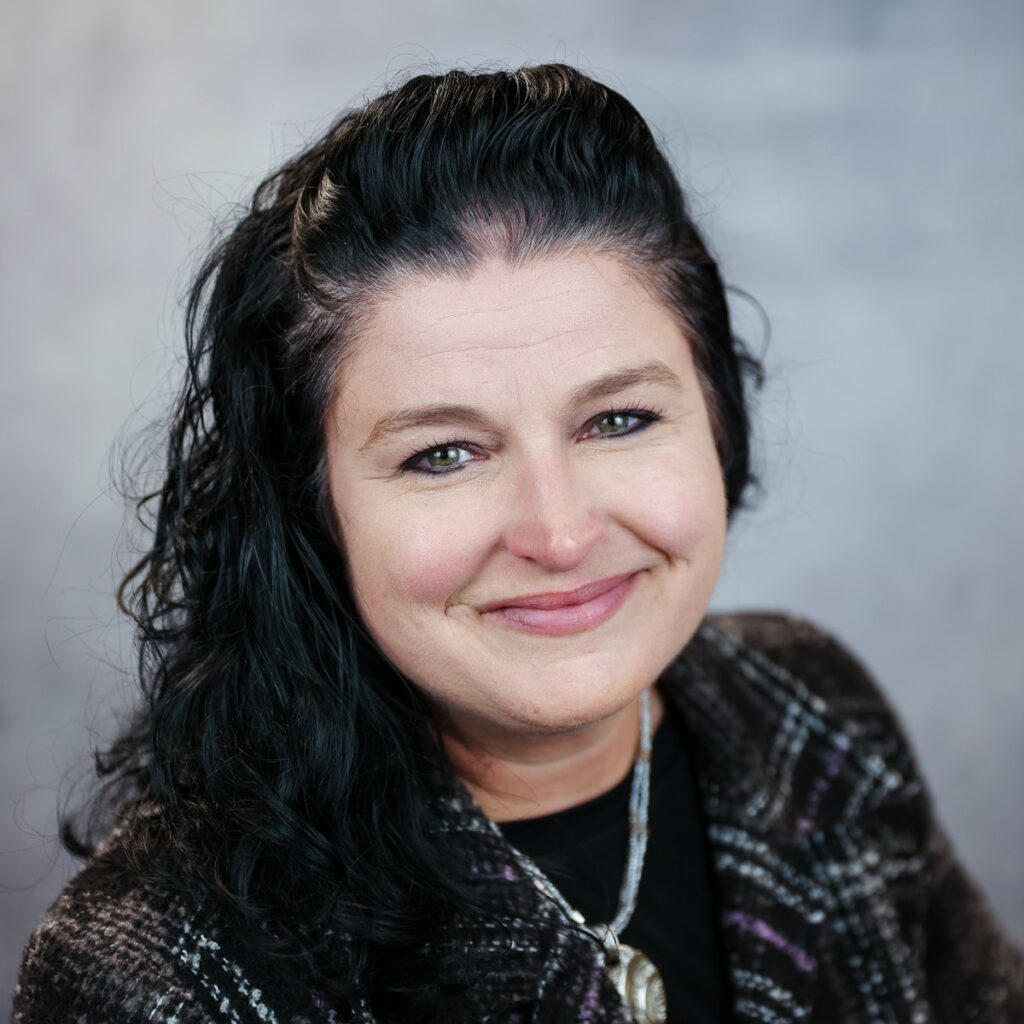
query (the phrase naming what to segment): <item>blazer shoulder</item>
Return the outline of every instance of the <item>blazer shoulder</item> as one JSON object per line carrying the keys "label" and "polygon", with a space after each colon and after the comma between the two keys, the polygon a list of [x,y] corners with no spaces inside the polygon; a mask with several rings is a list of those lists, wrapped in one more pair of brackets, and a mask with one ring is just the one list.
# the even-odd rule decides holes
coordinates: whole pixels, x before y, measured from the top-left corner
{"label": "blazer shoulder", "polygon": [[[167,1017],[161,1014],[161,990],[170,998],[176,994],[175,939],[189,927],[197,909],[182,897],[145,881],[124,868],[101,862],[90,862],[69,882],[25,944],[15,995],[12,1024],[33,1024],[44,1021],[107,1021],[116,1024],[146,1020],[160,1021],[172,1017],[176,1006],[167,1006]],[[188,995],[182,992],[174,1002],[182,1004],[181,1020],[201,1019],[187,1014]]]}
{"label": "blazer shoulder", "polygon": [[[779,612],[747,611],[708,617],[703,627],[712,647],[724,655],[723,670],[732,678],[731,699],[742,707],[750,742],[764,753],[762,767],[769,788],[779,786],[779,772],[789,771],[790,805],[803,785],[814,789],[822,775],[829,780],[828,795],[817,818],[820,827],[829,821],[901,835],[900,841],[924,850],[937,830],[934,803],[905,722],[861,660],[836,636],[809,619]],[[778,759],[787,747],[778,740],[795,728],[800,739],[790,752],[791,762]]]}
{"label": "blazer shoulder", "polygon": [[795,679],[842,717],[868,712],[880,712],[892,717],[899,724],[891,703],[863,661],[835,634],[809,618],[775,610],[742,610],[733,612],[710,614],[706,620],[706,626],[725,634],[736,643]]}
{"label": "blazer shoulder", "polygon": [[799,717],[818,738],[821,756],[827,760],[828,750],[839,745],[846,753],[847,768],[884,781],[884,786],[873,787],[877,797],[895,805],[915,808],[914,818],[925,821],[934,813],[932,797],[924,778],[910,734],[902,716],[862,660],[834,634],[810,619],[782,612],[754,610],[709,616],[705,621],[704,631],[719,634],[715,647],[731,649],[729,673],[745,663],[765,684],[760,693],[758,715],[765,729],[781,728],[786,715],[800,707]]}
{"label": "blazer shoulder", "polygon": [[113,1024],[207,1023],[211,1021],[256,1022],[272,1019],[272,1013],[261,994],[261,985],[275,981],[249,957],[212,900],[196,897],[187,890],[144,877],[116,858],[89,860],[55,901],[24,947],[11,1024],[37,1024],[67,1021]]}

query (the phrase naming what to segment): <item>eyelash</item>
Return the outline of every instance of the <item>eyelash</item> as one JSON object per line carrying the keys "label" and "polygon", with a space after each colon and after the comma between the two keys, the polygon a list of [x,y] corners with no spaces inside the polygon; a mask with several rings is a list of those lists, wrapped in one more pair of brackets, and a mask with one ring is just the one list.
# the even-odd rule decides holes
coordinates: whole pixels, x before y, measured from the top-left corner
{"label": "eyelash", "polygon": [[[476,446],[464,439],[452,438],[446,440],[435,442],[428,447],[415,452],[400,465],[400,472],[411,472],[434,477],[446,475],[459,471],[463,468],[462,464],[446,468],[433,470],[416,468],[415,463],[441,449],[458,448],[471,451],[478,450]],[[620,433],[603,436],[612,439],[629,436],[640,432],[661,419],[661,412],[636,404],[607,410],[590,419],[587,424],[595,424],[610,416],[623,415],[635,417],[640,420],[639,424]]]}

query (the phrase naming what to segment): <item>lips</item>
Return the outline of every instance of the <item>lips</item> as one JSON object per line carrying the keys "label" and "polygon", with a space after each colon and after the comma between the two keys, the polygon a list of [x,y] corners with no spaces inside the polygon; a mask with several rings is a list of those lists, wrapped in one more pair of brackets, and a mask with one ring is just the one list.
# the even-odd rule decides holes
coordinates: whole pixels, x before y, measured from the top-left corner
{"label": "lips", "polygon": [[626,601],[642,572],[638,571],[593,582],[573,591],[529,595],[507,599],[516,603],[497,602],[482,609],[485,618],[508,629],[543,636],[562,636],[594,629],[614,616]]}
{"label": "lips", "polygon": [[481,606],[479,611],[486,612],[507,608],[541,609],[545,610],[583,604],[610,590],[634,574],[632,571],[615,576],[604,578],[587,584],[572,591],[558,592],[553,591],[503,599]]}

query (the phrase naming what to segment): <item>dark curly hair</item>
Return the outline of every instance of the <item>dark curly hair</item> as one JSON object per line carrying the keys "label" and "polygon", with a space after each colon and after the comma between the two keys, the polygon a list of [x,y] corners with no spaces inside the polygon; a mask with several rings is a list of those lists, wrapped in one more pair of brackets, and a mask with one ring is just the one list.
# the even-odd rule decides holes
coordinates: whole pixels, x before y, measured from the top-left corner
{"label": "dark curly hair", "polygon": [[[689,338],[708,399],[731,517],[751,483],[748,395],[762,368],[734,336],[720,274],[690,215],[677,179],[637,110],[618,93],[566,65],[550,64],[513,70],[416,76],[364,106],[339,116],[322,136],[264,180],[209,254],[190,288],[186,310],[187,372],[171,413],[162,487],[138,500],[152,527],[150,545],[120,585],[119,604],[136,625],[142,701],[121,737],[96,760],[104,785],[82,828],[65,820],[65,843],[79,855],[94,853],[96,838],[118,820],[121,849],[136,870],[199,894],[215,894],[247,922],[265,953],[291,956],[310,987],[339,1006],[359,991],[390,1020],[432,1020],[443,1000],[471,978],[471,966],[426,952],[432,923],[454,913],[482,913],[448,833],[436,828],[438,784],[458,792],[427,703],[378,650],[359,621],[325,483],[323,423],[347,347],[371,315],[374,300],[403,275],[464,273],[489,255],[516,262],[555,251],[598,250],[614,254],[674,312]],[[321,934],[345,935],[344,950],[313,941]]]}

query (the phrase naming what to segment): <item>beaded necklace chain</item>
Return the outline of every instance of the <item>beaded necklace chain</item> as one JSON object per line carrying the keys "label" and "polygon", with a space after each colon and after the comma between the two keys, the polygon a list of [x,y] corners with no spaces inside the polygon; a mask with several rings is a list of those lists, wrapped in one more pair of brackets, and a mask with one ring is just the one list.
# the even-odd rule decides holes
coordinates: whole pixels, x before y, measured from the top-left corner
{"label": "beaded necklace chain", "polygon": [[640,694],[641,722],[639,753],[634,765],[629,809],[630,827],[627,864],[621,887],[618,911],[610,924],[588,925],[582,914],[569,903],[553,883],[530,858],[514,847],[512,851],[539,891],[553,900],[568,917],[600,940],[607,956],[610,974],[619,992],[637,1024],[664,1024],[667,1018],[667,1000],[663,981],[655,965],[642,951],[619,941],[619,936],[628,924],[635,910],[649,835],[650,774],[652,746],[649,687]]}

